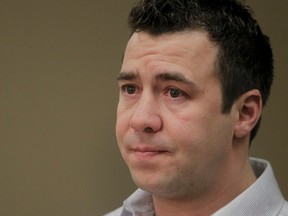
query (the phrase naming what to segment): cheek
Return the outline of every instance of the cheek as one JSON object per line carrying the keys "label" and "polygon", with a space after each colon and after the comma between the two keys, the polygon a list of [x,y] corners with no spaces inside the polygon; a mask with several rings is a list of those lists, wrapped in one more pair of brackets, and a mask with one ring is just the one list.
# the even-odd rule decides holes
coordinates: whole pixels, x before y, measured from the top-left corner
{"label": "cheek", "polygon": [[185,140],[189,140],[187,141],[194,139],[204,133],[209,129],[207,127],[208,123],[208,119],[199,112],[193,111],[195,112],[189,112],[185,111],[187,112],[179,112],[175,114],[171,115],[167,117],[168,124],[170,125],[169,133],[175,134],[174,136],[178,137],[180,139]]}
{"label": "cheek", "polygon": [[130,111],[126,108],[122,108],[124,107],[118,105],[117,109],[116,126],[115,128],[116,132],[116,137],[119,145],[124,142],[125,137],[129,130],[130,126],[130,121],[132,116]]}
{"label": "cheek", "polygon": [[125,121],[125,117],[124,119],[123,115],[117,115],[116,126],[116,135],[118,142],[121,141],[121,140],[123,137],[127,127],[126,124],[127,126],[127,121]]}
{"label": "cheek", "polygon": [[117,144],[121,154],[125,162],[127,160],[125,152],[125,136],[128,130],[126,124],[127,126],[127,120],[126,122],[124,117],[123,119],[123,115],[121,115],[119,116],[121,117],[117,116],[116,127],[115,126],[116,134]]}
{"label": "cheek", "polygon": [[172,118],[169,119],[170,125],[168,132],[173,138],[173,142],[178,145],[178,148],[183,152],[191,155],[195,155],[200,154],[204,155],[209,152],[214,150],[222,145],[225,137],[228,133],[219,129],[223,127],[222,123],[224,123],[223,121],[219,122],[219,119],[215,118],[216,114],[212,115],[198,111],[197,113],[195,109],[194,112],[179,113]]}
{"label": "cheek", "polygon": [[[125,124],[127,124],[127,121],[124,120],[128,120],[125,117],[123,110],[119,104],[118,105],[117,109],[116,126],[116,135],[117,139],[121,139],[119,138],[122,137],[126,127]],[[119,140],[118,141],[119,143]]]}

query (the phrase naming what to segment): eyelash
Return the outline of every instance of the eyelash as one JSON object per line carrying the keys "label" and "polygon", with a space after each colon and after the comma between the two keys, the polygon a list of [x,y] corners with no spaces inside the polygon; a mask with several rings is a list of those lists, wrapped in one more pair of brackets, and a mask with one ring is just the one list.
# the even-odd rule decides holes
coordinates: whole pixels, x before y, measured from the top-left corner
{"label": "eyelash", "polygon": [[[130,84],[126,84],[122,86],[121,87],[121,91],[127,94],[132,95],[130,94],[135,94],[136,90],[137,92],[137,87],[134,85]],[[134,88],[134,92],[133,93],[129,93],[128,90],[128,88]]]}
{"label": "eyelash", "polygon": [[[180,89],[174,87],[170,87],[166,89],[165,94],[166,95],[170,96],[172,98],[176,98],[174,99],[181,97],[186,97],[187,95],[185,92]],[[171,95],[172,91],[177,91],[173,93],[175,93],[178,94],[174,97]]]}
{"label": "eyelash", "polygon": [[[185,97],[186,97],[189,95],[182,90],[178,88],[174,87],[167,87],[164,92],[164,95],[167,96],[168,96],[174,99]],[[122,92],[126,94],[131,95],[137,94],[137,91],[139,91],[135,85],[131,84],[126,84],[120,87]],[[176,94],[179,94],[174,97],[171,94],[172,91],[176,91]],[[131,88],[132,92],[129,93],[129,88]]]}

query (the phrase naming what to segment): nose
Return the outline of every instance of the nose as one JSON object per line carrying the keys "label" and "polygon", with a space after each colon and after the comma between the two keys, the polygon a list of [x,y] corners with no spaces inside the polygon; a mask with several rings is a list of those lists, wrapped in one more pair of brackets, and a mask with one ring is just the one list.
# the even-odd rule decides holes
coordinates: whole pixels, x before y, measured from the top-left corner
{"label": "nose", "polygon": [[160,131],[162,128],[162,119],[160,115],[160,112],[156,105],[156,103],[152,100],[154,99],[141,98],[136,107],[133,115],[130,121],[130,125],[135,131],[149,133],[154,133]]}

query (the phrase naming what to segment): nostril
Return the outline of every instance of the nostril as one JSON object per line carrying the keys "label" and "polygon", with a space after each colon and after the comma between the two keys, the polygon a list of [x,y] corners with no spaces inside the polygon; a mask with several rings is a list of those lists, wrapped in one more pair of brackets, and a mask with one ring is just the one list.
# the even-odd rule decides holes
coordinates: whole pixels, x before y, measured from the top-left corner
{"label": "nostril", "polygon": [[153,133],[154,131],[151,127],[147,127],[143,130],[147,133]]}
{"label": "nostril", "polygon": [[130,123],[130,127],[139,132],[141,131],[145,133],[154,133],[162,129],[162,120],[160,116],[153,110],[146,108],[144,109],[139,109],[131,116]]}

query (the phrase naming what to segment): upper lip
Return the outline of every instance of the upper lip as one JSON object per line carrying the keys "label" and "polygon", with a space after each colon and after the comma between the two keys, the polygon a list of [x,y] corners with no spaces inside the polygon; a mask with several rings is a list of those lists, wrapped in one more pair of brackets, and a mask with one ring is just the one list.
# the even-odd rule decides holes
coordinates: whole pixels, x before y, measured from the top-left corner
{"label": "upper lip", "polygon": [[147,146],[136,146],[131,148],[132,151],[143,152],[166,152],[168,151],[162,148],[153,147]]}

